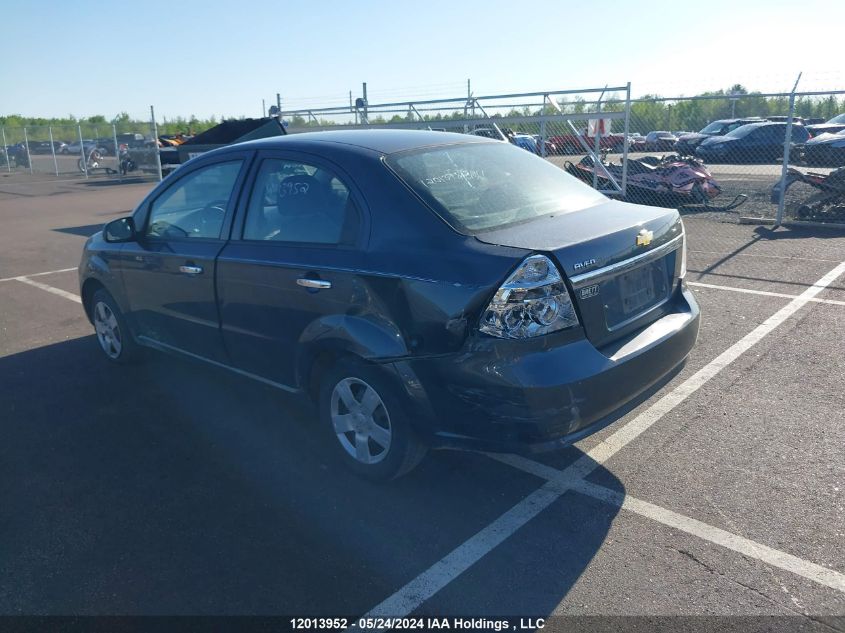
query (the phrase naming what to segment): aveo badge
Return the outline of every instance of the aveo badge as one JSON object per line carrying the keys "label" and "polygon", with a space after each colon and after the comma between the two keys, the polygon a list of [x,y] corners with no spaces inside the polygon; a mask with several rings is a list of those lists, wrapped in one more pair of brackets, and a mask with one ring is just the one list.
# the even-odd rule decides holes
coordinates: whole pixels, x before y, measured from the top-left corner
{"label": "aveo badge", "polygon": [[599,294],[599,285],[593,285],[580,289],[580,295],[581,299],[587,299],[595,296]]}
{"label": "aveo badge", "polygon": [[573,267],[576,271],[585,269],[595,265],[597,261],[596,259],[590,259],[575,263]]}

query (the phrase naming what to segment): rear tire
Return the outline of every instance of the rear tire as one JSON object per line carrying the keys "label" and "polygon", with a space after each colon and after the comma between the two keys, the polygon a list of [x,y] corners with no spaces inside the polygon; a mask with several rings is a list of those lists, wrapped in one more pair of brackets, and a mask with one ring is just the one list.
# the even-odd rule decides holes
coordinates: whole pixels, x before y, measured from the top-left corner
{"label": "rear tire", "polygon": [[346,466],[358,475],[374,481],[385,481],[397,478],[409,472],[421,462],[428,448],[421,442],[411,427],[406,407],[396,385],[381,369],[353,359],[346,358],[341,360],[322,377],[318,401],[321,423],[325,428],[336,453]]}
{"label": "rear tire", "polygon": [[122,312],[113,298],[105,289],[101,288],[93,293],[90,304],[90,312],[100,350],[109,361],[119,364],[129,364],[139,361],[142,355],[140,347],[134,340]]}

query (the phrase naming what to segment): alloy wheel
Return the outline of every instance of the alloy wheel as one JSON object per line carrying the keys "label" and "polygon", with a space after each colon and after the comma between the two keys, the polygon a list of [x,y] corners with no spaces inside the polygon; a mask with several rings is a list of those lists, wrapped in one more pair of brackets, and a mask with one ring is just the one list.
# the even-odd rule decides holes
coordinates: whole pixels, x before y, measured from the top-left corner
{"label": "alloy wheel", "polygon": [[360,379],[352,377],[348,377],[339,381],[332,391],[330,405],[330,415],[336,436],[344,450],[359,463],[370,465],[381,462],[387,455],[392,441],[392,428],[387,408],[378,393],[372,386]]}
{"label": "alloy wheel", "polygon": [[94,324],[97,337],[101,347],[106,355],[112,359],[117,359],[120,355],[123,347],[120,330],[116,317],[110,307],[104,301],[98,301],[94,307]]}

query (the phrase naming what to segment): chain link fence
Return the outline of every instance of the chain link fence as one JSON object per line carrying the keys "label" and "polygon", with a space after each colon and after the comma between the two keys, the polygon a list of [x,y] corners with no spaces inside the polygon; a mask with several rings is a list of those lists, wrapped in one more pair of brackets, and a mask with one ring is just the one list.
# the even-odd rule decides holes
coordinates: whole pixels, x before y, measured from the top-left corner
{"label": "chain link fence", "polygon": [[752,94],[724,93],[685,98],[631,98],[629,86],[580,90],[392,103],[372,105],[360,98],[352,107],[286,111],[281,114],[290,122],[289,133],[338,128],[387,127],[429,129],[480,135],[509,142],[543,157],[609,195],[634,202],[679,208],[684,213],[730,218],[746,217],[764,221],[845,222],[845,204],[841,185],[845,172],[835,172],[845,165],[845,91]]}
{"label": "chain link fence", "polygon": [[[843,222],[842,204],[807,207],[805,200],[813,195],[814,186],[795,179],[796,175],[814,171],[825,177],[838,167],[845,165],[845,155],[826,154],[827,148],[845,144],[845,136],[838,133],[845,129],[845,117],[835,118],[845,110],[845,97],[840,93],[721,95],[683,99],[645,99],[634,102],[631,107],[631,130],[635,137],[632,161],[651,161],[670,173],[692,176],[696,171],[709,174],[713,187],[695,193],[702,203],[707,196],[708,204],[690,204],[685,209],[692,213],[723,209],[742,216],[789,221]],[[644,170],[639,179],[647,181],[655,171]],[[787,185],[786,194],[781,202],[784,181]]]}
{"label": "chain link fence", "polygon": [[[53,125],[7,126],[0,127],[0,174],[15,181],[29,182],[52,178],[70,179],[76,178],[113,177],[121,179],[129,175],[136,176],[141,175],[153,178],[158,176],[156,168],[138,170],[141,155],[148,155],[143,164],[155,165],[158,152],[158,145],[155,119],[151,116],[145,121],[125,116],[110,123],[81,122],[76,124]],[[126,169],[133,164],[126,160],[131,155],[136,158],[133,170]]]}
{"label": "chain link fence", "polygon": [[[350,106],[283,111],[279,114],[290,133],[343,128],[416,128],[465,133],[509,142],[542,157],[607,194],[633,202],[676,207],[686,214],[707,214],[729,218],[748,217],[761,220],[845,223],[842,185],[845,162],[845,91],[751,94],[735,92],[676,98],[648,97],[632,99],[630,85],[621,86],[528,93],[461,97],[418,101],[369,104],[365,98],[350,101]],[[152,109],[146,117],[123,116],[112,122],[1,128],[0,174],[25,178],[162,178],[159,129]]]}

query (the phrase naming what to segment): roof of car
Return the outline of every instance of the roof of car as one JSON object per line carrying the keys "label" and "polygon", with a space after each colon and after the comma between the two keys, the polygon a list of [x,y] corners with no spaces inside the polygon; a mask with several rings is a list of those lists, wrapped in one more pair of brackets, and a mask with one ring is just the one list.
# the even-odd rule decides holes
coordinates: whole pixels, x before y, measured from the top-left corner
{"label": "roof of car", "polygon": [[284,136],[261,139],[240,144],[237,146],[248,146],[259,149],[301,149],[314,143],[327,143],[367,149],[386,154],[422,147],[458,143],[480,143],[491,142],[490,139],[473,135],[423,130],[369,129],[365,130],[348,130],[313,132],[289,134]]}
{"label": "roof of car", "polygon": [[754,122],[746,123],[736,128],[727,135],[731,137],[735,131],[740,129],[749,128],[759,128],[771,126],[785,126],[785,124],[776,122],[766,121],[756,121]]}
{"label": "roof of car", "polygon": [[761,117],[751,116],[749,117],[741,117],[721,119],[713,121],[715,123],[732,123],[741,121],[758,122],[766,122]]}

